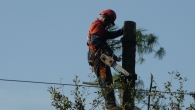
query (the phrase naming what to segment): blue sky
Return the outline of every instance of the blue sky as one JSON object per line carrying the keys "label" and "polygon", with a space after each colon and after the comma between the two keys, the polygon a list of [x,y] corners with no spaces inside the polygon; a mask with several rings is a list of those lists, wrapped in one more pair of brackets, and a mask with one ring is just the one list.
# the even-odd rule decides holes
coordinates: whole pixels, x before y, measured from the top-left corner
{"label": "blue sky", "polygon": [[[187,77],[188,81],[184,84],[184,88],[189,92],[194,91],[194,87],[195,67],[194,68],[195,60],[194,56],[195,54],[194,48],[195,34],[195,17],[194,13],[195,7],[195,2],[191,0],[185,1],[149,1],[145,2],[141,1],[117,1],[113,2],[109,1],[78,1],[74,0],[70,1],[60,0],[55,1],[51,0],[1,0],[0,5],[0,79],[9,79],[24,80],[48,82],[60,82],[60,78],[62,83],[73,83],[74,76],[77,75],[81,81],[88,81],[91,79],[87,76],[90,71],[86,57],[87,49],[86,40],[90,24],[97,18],[99,17],[99,12],[109,8],[114,10],[117,14],[116,25],[122,28],[124,21],[128,20],[136,22],[137,28],[147,29],[146,33],[152,33],[158,36],[160,45],[165,48],[167,55],[161,60],[154,59],[153,55],[145,55],[146,61],[143,65],[136,64],[136,72],[144,82],[146,88],[149,88],[150,80],[150,74],[152,73],[161,90],[164,91],[163,83],[171,79],[170,75],[168,75],[168,72],[176,71],[180,72],[183,77]],[[53,85],[36,84],[9,82],[0,81],[0,110],[46,110],[55,110],[51,105],[50,95],[48,91],[48,87]],[[74,87],[66,86],[64,88],[64,94],[68,96],[70,95],[70,90],[74,89]],[[186,95],[186,106],[194,100]],[[173,81],[173,88],[177,88],[179,83]]]}

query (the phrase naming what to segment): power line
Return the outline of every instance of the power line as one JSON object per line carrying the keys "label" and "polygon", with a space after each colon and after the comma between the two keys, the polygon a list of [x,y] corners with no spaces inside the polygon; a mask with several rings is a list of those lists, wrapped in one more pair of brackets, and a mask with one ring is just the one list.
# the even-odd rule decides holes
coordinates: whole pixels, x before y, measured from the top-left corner
{"label": "power line", "polygon": [[27,83],[31,83],[44,84],[48,84],[59,85],[63,85],[74,86],[78,86],[91,87],[95,87],[93,86],[80,85],[72,84],[68,84],[58,83],[44,82],[31,81],[17,80],[4,79],[0,79],[0,81],[4,81],[13,82],[18,82]]}
{"label": "power line", "polygon": [[[96,86],[82,85],[73,84],[69,84],[65,83],[67,84],[62,83],[58,83],[44,82],[31,81],[19,80],[4,79],[0,79],[0,81],[14,82],[29,83],[43,84],[47,84],[50,85],[48,84],[52,85],[51,84],[56,85],[60,85],[64,86],[62,85],[72,86],[87,87],[101,88],[103,87]],[[194,95],[195,97],[195,95],[194,91],[193,93],[188,93],[174,92],[159,91],[152,91],[150,92],[155,92],[169,94],[177,94],[190,95]],[[149,90],[139,89],[138,91],[138,89],[135,91],[140,92],[149,92]],[[120,88],[113,88],[116,89],[122,89]],[[104,88],[106,88],[105,86]]]}

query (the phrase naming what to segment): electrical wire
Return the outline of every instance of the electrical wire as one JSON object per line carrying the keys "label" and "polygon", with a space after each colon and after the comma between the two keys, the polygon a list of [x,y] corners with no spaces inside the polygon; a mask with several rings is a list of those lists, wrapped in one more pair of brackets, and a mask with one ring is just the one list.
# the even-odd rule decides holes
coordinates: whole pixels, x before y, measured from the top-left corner
{"label": "electrical wire", "polygon": [[[45,84],[52,85],[50,84],[57,85],[61,85],[74,86],[83,87],[87,87],[102,88],[108,88],[106,87],[93,86],[85,85],[70,84],[65,83],[67,84],[59,83],[44,82],[30,81],[21,80],[17,80],[5,79],[0,79],[0,81],[14,82],[29,83]],[[155,92],[169,94],[180,94],[187,95],[191,95],[195,96],[195,92],[188,93],[174,92],[159,91],[152,91],[150,92]],[[148,90],[145,90],[141,89],[143,90],[136,89],[137,92],[148,92]],[[120,88],[113,88],[116,89],[122,89]],[[131,89],[126,89],[129,90]]]}
{"label": "electrical wire", "polygon": [[18,82],[27,83],[31,83],[44,84],[48,84],[52,85],[50,84],[57,85],[62,85],[73,86],[77,86],[90,87],[95,87],[93,86],[80,85],[72,84],[68,84],[58,83],[44,82],[31,81],[17,80],[4,79],[0,79],[0,81],[4,81],[13,82]]}

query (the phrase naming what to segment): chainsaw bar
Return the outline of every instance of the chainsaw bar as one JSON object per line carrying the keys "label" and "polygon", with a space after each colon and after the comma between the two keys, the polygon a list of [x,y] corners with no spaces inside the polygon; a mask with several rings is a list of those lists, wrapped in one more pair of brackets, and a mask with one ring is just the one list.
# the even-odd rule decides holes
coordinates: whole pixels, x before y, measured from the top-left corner
{"label": "chainsaw bar", "polygon": [[129,74],[126,70],[116,63],[114,59],[111,57],[104,54],[103,53],[100,57],[101,61],[103,61],[107,66],[112,67],[118,71],[122,73],[127,76],[131,76],[131,74]]}

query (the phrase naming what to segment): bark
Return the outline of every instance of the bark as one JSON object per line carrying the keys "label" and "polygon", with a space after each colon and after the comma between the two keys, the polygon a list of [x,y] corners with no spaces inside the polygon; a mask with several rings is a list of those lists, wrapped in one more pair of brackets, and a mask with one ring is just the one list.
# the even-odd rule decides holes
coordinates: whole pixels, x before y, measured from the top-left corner
{"label": "bark", "polygon": [[[132,21],[125,21],[124,24],[123,32],[124,32],[122,40],[122,48],[123,46],[122,53],[122,67],[130,73],[132,73],[132,76],[124,76],[122,79],[122,84],[123,82],[126,86],[122,89],[121,94],[121,106],[123,106],[125,110],[132,110],[134,109],[134,105],[135,87],[135,81],[137,77],[135,73],[135,66],[136,48],[136,23]],[[129,83],[131,84],[128,84]]]}

